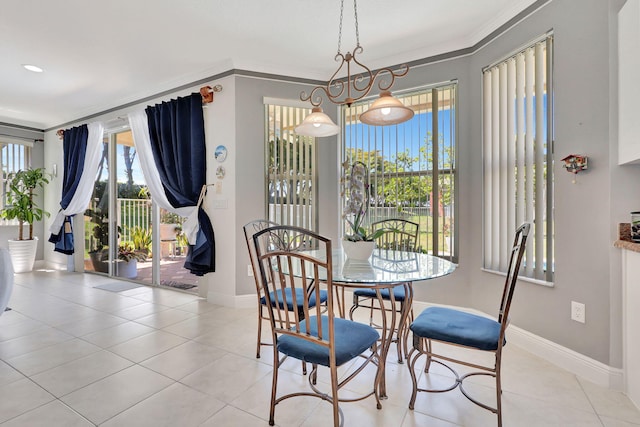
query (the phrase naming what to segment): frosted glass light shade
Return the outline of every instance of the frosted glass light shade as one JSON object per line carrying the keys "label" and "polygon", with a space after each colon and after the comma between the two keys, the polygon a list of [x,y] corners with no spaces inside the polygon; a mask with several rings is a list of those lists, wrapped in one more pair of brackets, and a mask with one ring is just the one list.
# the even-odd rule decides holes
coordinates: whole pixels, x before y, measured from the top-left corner
{"label": "frosted glass light shade", "polygon": [[334,123],[329,116],[322,112],[321,107],[314,107],[311,114],[305,117],[302,123],[295,127],[295,131],[298,135],[317,137],[323,137],[337,135],[340,131],[340,127]]}
{"label": "frosted glass light shade", "polygon": [[370,106],[368,110],[360,115],[360,121],[363,123],[376,126],[382,126],[402,123],[411,119],[414,115],[414,111],[406,106],[399,100],[393,97],[389,91],[382,91],[379,98]]}

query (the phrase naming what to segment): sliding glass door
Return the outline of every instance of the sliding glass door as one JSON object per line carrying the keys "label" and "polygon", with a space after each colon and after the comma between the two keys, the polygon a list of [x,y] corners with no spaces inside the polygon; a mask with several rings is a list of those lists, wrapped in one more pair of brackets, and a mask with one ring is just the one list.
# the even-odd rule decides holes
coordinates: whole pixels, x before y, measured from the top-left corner
{"label": "sliding glass door", "polygon": [[197,277],[191,274],[183,267],[188,247],[182,228],[183,217],[159,209],[154,204],[141,171],[139,159],[134,145],[131,130],[107,134],[103,141],[103,150],[94,185],[93,195],[85,215],[85,271],[99,273],[134,281],[149,285],[159,285],[193,292],[197,292]]}

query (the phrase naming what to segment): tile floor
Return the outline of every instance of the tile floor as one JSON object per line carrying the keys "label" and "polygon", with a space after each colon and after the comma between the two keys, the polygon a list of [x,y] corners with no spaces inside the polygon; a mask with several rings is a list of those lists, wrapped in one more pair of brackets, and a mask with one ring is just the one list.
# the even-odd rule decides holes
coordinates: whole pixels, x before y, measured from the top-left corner
{"label": "tile floor", "polygon": [[[191,294],[165,289],[143,287],[116,293],[93,288],[114,280],[86,274],[41,271],[17,275],[9,311],[0,316],[0,426],[106,426],[267,426],[271,370],[271,350],[264,348],[261,359],[254,358],[255,312],[251,309],[233,309],[208,303]],[[504,358],[504,426],[640,426],[640,413],[623,394],[595,386],[512,345],[506,347]],[[387,377],[389,398],[383,401],[383,410],[376,410],[373,399],[342,404],[346,426],[496,426],[494,415],[471,404],[457,391],[436,395],[419,394],[415,410],[408,410],[410,378],[406,365],[395,364],[395,353],[388,358]],[[276,424],[281,427],[330,425],[330,406],[321,400],[304,397],[283,402],[276,409]],[[307,385],[297,361],[287,361],[279,381],[285,389]],[[479,382],[469,386],[474,394],[491,396],[491,389]],[[434,373],[434,382],[443,379]],[[358,381],[352,387],[357,388],[364,383]]]}

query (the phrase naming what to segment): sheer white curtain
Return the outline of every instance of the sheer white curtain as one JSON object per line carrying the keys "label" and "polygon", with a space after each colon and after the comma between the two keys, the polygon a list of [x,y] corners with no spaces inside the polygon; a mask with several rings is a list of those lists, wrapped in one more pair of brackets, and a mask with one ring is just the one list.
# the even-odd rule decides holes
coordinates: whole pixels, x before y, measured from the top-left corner
{"label": "sheer white curtain", "polygon": [[65,216],[72,216],[85,211],[89,203],[94,187],[95,179],[101,156],[104,127],[101,122],[94,122],[87,125],[88,130],[87,147],[85,157],[84,169],[73,197],[66,209],[61,209],[57,214],[49,229],[51,233],[55,234],[59,233],[64,222]]}
{"label": "sheer white curtain", "polygon": [[195,244],[199,227],[198,222],[198,211],[195,206],[175,208],[171,205],[166,196],[154,159],[151,147],[148,126],[147,116],[145,110],[139,110],[128,114],[129,120],[137,153],[139,157],[142,172],[154,202],[163,209],[187,218],[187,219],[182,225],[183,231],[187,237],[190,244]]}

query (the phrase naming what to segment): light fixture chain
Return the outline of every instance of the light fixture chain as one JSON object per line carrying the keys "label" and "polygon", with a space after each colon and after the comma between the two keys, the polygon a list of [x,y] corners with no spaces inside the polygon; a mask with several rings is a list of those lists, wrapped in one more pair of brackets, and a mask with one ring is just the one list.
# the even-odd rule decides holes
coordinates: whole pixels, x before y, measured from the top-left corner
{"label": "light fixture chain", "polygon": [[341,53],[341,44],[342,32],[343,18],[343,14],[344,0],[341,0],[340,17],[339,26],[339,30],[338,47],[337,54],[340,55]]}
{"label": "light fixture chain", "polygon": [[355,46],[360,47],[359,38],[359,28],[358,23],[357,4],[357,0],[354,0],[354,12],[355,22],[356,42],[357,42]]}

